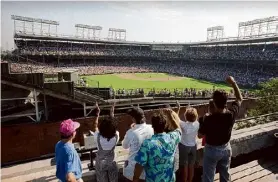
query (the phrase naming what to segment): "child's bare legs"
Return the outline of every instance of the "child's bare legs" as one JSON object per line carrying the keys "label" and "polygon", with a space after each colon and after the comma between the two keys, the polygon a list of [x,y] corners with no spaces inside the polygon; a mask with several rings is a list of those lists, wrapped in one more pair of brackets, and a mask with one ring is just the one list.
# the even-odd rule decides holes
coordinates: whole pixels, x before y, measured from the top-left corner
{"label": "child's bare legs", "polygon": [[186,165],[186,167],[185,165],[183,171],[184,175],[183,178],[184,176],[183,181],[186,182],[187,182],[188,176],[188,165]]}
{"label": "child's bare legs", "polygon": [[188,182],[192,182],[193,180],[194,175],[194,171],[195,165],[189,165],[188,170]]}

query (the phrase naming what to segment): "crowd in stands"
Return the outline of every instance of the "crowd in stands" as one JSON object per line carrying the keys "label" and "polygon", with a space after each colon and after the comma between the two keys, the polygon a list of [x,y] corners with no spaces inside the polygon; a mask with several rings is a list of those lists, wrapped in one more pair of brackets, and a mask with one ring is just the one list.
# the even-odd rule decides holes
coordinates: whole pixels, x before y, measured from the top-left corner
{"label": "crowd in stands", "polygon": [[[202,178],[202,182],[209,182],[214,181],[216,170],[219,172],[221,182],[227,182],[231,181],[230,168],[232,153],[232,147],[230,143],[231,135],[234,123],[239,113],[241,104],[243,99],[238,86],[233,77],[229,76],[226,82],[231,85],[236,98],[231,107],[227,108],[227,102],[228,98],[226,92],[217,90],[213,92],[212,99],[209,104],[209,111],[203,116],[199,116],[197,110],[192,107],[187,107],[185,113],[180,113],[180,106],[177,101],[177,110],[167,106],[152,115],[148,125],[143,109],[136,107],[132,107],[127,113],[132,118],[132,122],[121,143],[122,147],[129,151],[128,156],[125,160],[123,168],[123,175],[124,181],[129,182],[155,181],[162,182],[193,182],[194,176],[194,170],[197,163],[197,152],[198,146],[197,137],[202,139],[203,153],[200,158],[203,166]],[[100,114],[100,109],[97,102],[95,106],[96,118],[90,132],[94,145],[97,149],[95,161],[96,161],[95,172],[97,182],[117,182],[119,178],[118,174],[119,170],[116,160],[115,149],[119,141],[118,122],[120,122],[120,117],[116,119],[114,115],[115,103],[111,108],[109,117],[99,118]],[[83,182],[81,161],[73,144],[73,140],[77,134],[80,124],[69,119],[62,122],[60,126],[60,130],[61,140],[57,142],[55,149],[56,171],[56,177],[62,181],[72,181]],[[184,118],[180,118],[183,114]]]}
{"label": "crowd in stands", "polygon": [[103,63],[103,64],[100,63],[96,65],[92,63],[82,64],[61,64],[58,66],[51,64],[34,64],[33,62],[29,63],[22,62],[20,63],[12,63],[11,66],[11,71],[14,72],[39,72],[52,74],[60,72],[63,70],[70,69],[77,69],[79,73],[79,75],[86,75],[99,74],[120,73],[142,72],[152,72],[152,70],[151,69],[141,68],[136,66],[132,66],[132,64],[129,66],[123,66],[125,65],[124,61],[122,64],[107,64]]}
{"label": "crowd in stands", "polygon": [[185,47],[183,51],[156,51],[152,50],[151,45],[140,46],[130,45],[123,46],[107,45],[79,44],[75,43],[71,44],[61,43],[60,44],[48,42],[42,44],[39,42],[34,42],[31,44],[21,43],[18,47],[20,47],[21,54],[38,55],[78,55],[97,56],[120,57],[145,58],[153,58],[168,59],[177,58],[181,59],[214,60],[243,60],[254,61],[265,60],[272,61],[278,60],[278,56],[277,52],[278,48],[277,44],[260,44],[244,45],[222,46],[208,46]]}
{"label": "crowd in stands", "polygon": [[[93,44],[63,43],[41,42],[37,41],[30,42],[18,41],[17,43],[19,50],[21,56],[27,55],[35,57],[36,63],[13,63],[11,69],[14,72],[31,72],[56,73],[68,68],[78,69],[80,75],[119,73],[150,72],[163,72],[215,82],[220,82],[228,75],[234,75],[240,85],[251,87],[255,87],[258,83],[266,81],[273,77],[277,77],[277,72],[275,65],[278,60],[278,47],[277,43],[263,44],[235,45],[225,46],[185,46],[182,51],[158,51],[152,50],[151,45],[129,45]],[[48,55],[65,57],[58,62],[57,58],[50,60],[43,60]],[[42,62],[48,62],[44,65]],[[86,59],[82,58],[86,55]]]}
{"label": "crowd in stands", "polygon": [[127,60],[125,61],[108,60],[104,61],[95,61],[85,63],[73,64],[62,64],[58,66],[56,65],[39,63],[41,64],[27,63],[15,63],[15,62],[11,64],[11,72],[41,72],[51,74],[53,74],[69,68],[72,69],[77,69],[80,75],[106,74],[113,73],[120,73],[157,72],[161,72],[188,77],[205,80],[213,82],[221,82],[226,75],[234,75],[240,85],[251,87],[254,87],[261,82],[267,81],[271,78],[277,77],[277,73],[275,69],[276,68],[263,70],[257,67],[255,68],[249,67],[249,69],[246,65],[236,64],[224,64],[196,62],[168,61],[153,61],[147,60],[137,61],[139,60],[133,61]]}
{"label": "crowd in stands", "polygon": [[[216,89],[214,86],[213,89],[203,89],[189,88],[181,89],[175,88],[174,90],[166,89],[157,89],[153,88],[146,92],[145,90],[140,88],[134,89],[120,89],[116,90],[112,89],[111,95],[110,98],[126,98],[133,97],[133,98],[146,96],[147,97],[173,97],[194,98],[206,98],[211,97],[213,93]],[[255,93],[250,92],[247,90],[242,90],[242,93],[243,97],[253,97]],[[228,91],[228,97],[234,97],[233,89],[232,91],[231,89],[229,93]]]}

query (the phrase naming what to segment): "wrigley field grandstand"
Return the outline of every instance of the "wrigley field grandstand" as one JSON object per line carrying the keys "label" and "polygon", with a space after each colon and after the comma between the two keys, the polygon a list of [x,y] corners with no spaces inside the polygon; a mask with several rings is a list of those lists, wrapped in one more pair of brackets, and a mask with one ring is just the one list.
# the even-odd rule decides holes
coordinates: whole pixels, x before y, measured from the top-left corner
{"label": "wrigley field grandstand", "polygon": [[[269,120],[274,121],[257,128],[253,123],[256,118],[248,118],[249,110],[254,108],[257,101],[256,91],[261,89],[261,84],[278,77],[278,16],[267,17],[238,23],[238,35],[234,37],[225,37],[225,27],[221,26],[208,27],[205,31],[207,35],[207,40],[196,42],[156,42],[128,41],[128,30],[119,28],[108,28],[108,38],[100,37],[103,27],[80,24],[75,24],[76,35],[58,35],[59,22],[51,20],[12,15],[11,20],[14,25],[14,38],[15,49],[10,53],[1,55],[1,116],[2,146],[7,150],[2,153],[2,166],[7,166],[45,158],[51,167],[42,170],[52,170],[53,147],[58,140],[59,136],[58,128],[60,121],[70,118],[75,119],[81,123],[80,134],[76,138],[77,142],[75,147],[89,165],[85,164],[86,172],[93,170],[93,149],[86,146],[86,133],[93,125],[96,114],[96,102],[101,110],[101,117],[109,114],[111,105],[116,103],[115,112],[117,116],[121,141],[126,131],[130,128],[131,120],[125,113],[135,105],[146,110],[146,118],[149,119],[153,110],[169,107],[176,107],[177,100],[185,111],[186,106],[192,106],[196,108],[200,116],[208,111],[208,103],[215,90],[226,90],[229,100],[235,99],[235,94],[231,87],[225,83],[227,76],[233,76],[240,88],[244,99],[237,119],[242,121],[253,120],[248,125],[256,128],[247,130],[240,124],[236,125],[237,129],[243,129],[234,132],[232,146],[237,149],[233,155],[233,175],[238,176],[237,181],[253,181],[264,182],[258,179],[271,175],[277,174],[277,163],[271,163],[266,168],[258,167],[261,161],[257,161],[248,167],[256,174],[266,169],[273,169],[271,172],[257,178],[245,180],[246,175],[239,171],[246,169],[243,162],[248,154],[265,147],[270,140],[265,131],[259,130],[265,127],[272,136],[277,129],[277,113],[264,113]],[[22,172],[11,173],[7,170],[4,174],[3,181],[36,181],[32,177],[21,178],[17,177],[26,173]],[[18,142],[15,136],[20,134],[23,142]],[[120,149],[118,153],[123,158],[125,150]],[[260,141],[263,145],[257,145],[256,141]],[[258,139],[256,135],[266,137]],[[49,181],[44,178],[37,181]],[[53,172],[46,175],[53,176]],[[232,106],[230,101],[227,106]]]}

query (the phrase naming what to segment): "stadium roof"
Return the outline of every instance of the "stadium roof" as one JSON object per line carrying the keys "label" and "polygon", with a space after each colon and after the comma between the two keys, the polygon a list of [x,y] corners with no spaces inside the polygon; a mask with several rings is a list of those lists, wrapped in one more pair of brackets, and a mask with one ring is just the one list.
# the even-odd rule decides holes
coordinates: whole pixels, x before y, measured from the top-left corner
{"label": "stadium roof", "polygon": [[239,38],[238,37],[224,38],[220,40],[205,41],[195,42],[170,43],[168,42],[148,42],[128,41],[107,40],[105,39],[89,39],[79,38],[67,36],[46,36],[42,35],[24,34],[18,33],[14,35],[15,40],[16,39],[20,38],[25,39],[33,39],[42,40],[63,41],[68,41],[85,42],[98,43],[103,44],[107,43],[111,44],[132,45],[185,45],[192,46],[197,45],[195,46],[202,45],[207,45],[228,44],[245,44],[254,43],[269,42],[273,42],[278,41],[278,34],[266,35],[265,37],[261,37]]}

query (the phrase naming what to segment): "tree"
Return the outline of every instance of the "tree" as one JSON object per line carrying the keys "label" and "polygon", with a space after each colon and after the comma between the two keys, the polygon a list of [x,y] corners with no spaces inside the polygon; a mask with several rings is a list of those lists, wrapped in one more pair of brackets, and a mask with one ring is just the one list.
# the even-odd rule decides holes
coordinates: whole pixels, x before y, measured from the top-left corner
{"label": "tree", "polygon": [[260,87],[262,89],[257,90],[256,93],[256,94],[259,98],[256,105],[254,109],[250,110],[249,114],[252,116],[256,116],[266,114],[277,112],[278,112],[278,78],[274,78],[270,80],[261,84]]}

